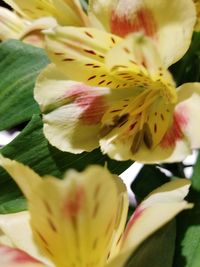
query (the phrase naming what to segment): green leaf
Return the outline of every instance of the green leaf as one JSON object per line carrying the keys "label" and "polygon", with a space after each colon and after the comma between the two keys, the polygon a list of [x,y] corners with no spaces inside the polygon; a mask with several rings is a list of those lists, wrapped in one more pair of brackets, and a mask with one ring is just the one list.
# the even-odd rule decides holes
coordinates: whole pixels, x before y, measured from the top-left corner
{"label": "green leaf", "polygon": [[16,40],[10,40],[0,44],[0,113],[0,130],[8,129],[31,119],[32,115],[40,112],[38,106],[33,98],[33,90],[36,78],[39,73],[49,62],[47,57],[43,49],[38,48],[28,45]]}
{"label": "green leaf", "polygon": [[178,85],[182,84],[186,82],[196,82],[200,81],[200,63],[199,65],[200,59],[200,32],[195,32],[193,36],[191,45],[184,57],[170,68]]}
{"label": "green leaf", "polygon": [[160,229],[141,244],[137,250],[133,254],[128,261],[125,266],[126,267],[149,267],[147,266],[156,267],[172,267],[175,245],[176,229],[176,225],[175,220],[174,220],[169,223]]}
{"label": "green leaf", "polygon": [[[43,126],[42,121],[39,115],[34,115],[31,121],[23,131],[9,144],[2,149],[0,151],[4,156],[24,163],[28,165],[41,175],[49,174],[50,175],[54,175],[60,178],[67,169],[73,168],[80,171],[86,168],[87,165],[92,164],[97,164],[104,165],[106,164],[112,173],[119,174],[129,167],[132,163],[131,161],[119,162],[110,159],[101,153],[99,149],[97,149],[89,153],[85,152],[77,155],[60,151],[54,147],[51,146],[45,138],[43,134]],[[0,196],[2,196],[2,202],[0,199],[0,212],[15,212],[20,210],[25,207],[22,203],[19,207],[13,202],[21,200],[21,194],[16,186],[13,185],[13,190],[11,195],[7,184],[13,183],[8,174],[1,168],[0,171]],[[5,208],[9,201],[13,201],[9,210]],[[2,187],[2,184],[6,184],[6,189]],[[6,200],[4,203],[4,196]]]}
{"label": "green leaf", "polygon": [[138,202],[142,201],[146,196],[156,188],[169,181],[169,178],[163,173],[154,165],[144,165],[143,167],[132,184],[131,187],[132,190],[136,196]]}
{"label": "green leaf", "polygon": [[89,10],[88,9],[88,1],[86,0],[80,0],[82,6],[85,11]]}
{"label": "green leaf", "polygon": [[196,163],[193,168],[192,181],[192,187],[199,192],[200,192],[200,154],[199,152],[198,157]]}
{"label": "green leaf", "polygon": [[200,156],[198,159],[195,165],[193,174],[192,179],[192,187],[189,194],[188,199],[189,202],[194,203],[194,208],[189,210],[185,211],[178,216],[177,223],[177,240],[175,256],[174,263],[174,267],[200,267]]}

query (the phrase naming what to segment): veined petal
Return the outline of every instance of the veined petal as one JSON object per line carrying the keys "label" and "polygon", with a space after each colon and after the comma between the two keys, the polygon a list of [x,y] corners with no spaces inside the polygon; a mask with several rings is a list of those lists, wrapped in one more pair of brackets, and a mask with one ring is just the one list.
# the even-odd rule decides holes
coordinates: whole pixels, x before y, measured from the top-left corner
{"label": "veined petal", "polygon": [[[28,211],[24,211],[26,212],[20,212],[12,214],[0,215],[0,232],[1,230],[10,242],[9,246],[15,247],[23,251],[24,251],[34,258],[46,263],[48,263],[47,259],[46,259],[40,254],[36,245],[33,239],[32,233],[29,220],[30,220],[30,215]],[[1,237],[0,240],[0,244],[6,245],[6,241],[4,238],[1,243]]]}
{"label": "veined petal", "polygon": [[56,20],[52,17],[45,17],[32,21],[30,25],[29,24],[20,36],[20,38],[23,42],[40,47],[43,47],[44,45],[44,34],[40,31],[51,28],[56,26],[57,24]]}
{"label": "veined petal", "polygon": [[153,82],[160,82],[164,85],[168,85],[166,89],[162,91],[167,91],[166,94],[171,95],[171,99],[166,99],[170,102],[176,102],[176,95],[170,87],[173,87],[175,84],[171,75],[163,65],[162,61],[154,43],[150,38],[146,37],[143,34],[139,33],[137,34],[131,34],[125,38],[108,51],[105,58],[105,64],[108,69],[114,73],[117,72],[124,72],[128,73],[122,77],[126,82],[126,76],[128,75],[132,76],[132,87],[138,83],[139,86],[143,86],[145,90],[146,89],[150,88],[154,90],[161,86]]}
{"label": "veined petal", "polygon": [[18,39],[25,28],[25,25],[22,19],[13,12],[9,10],[6,8],[0,7],[0,29],[1,27],[0,36],[0,41],[2,41],[10,38],[14,39]]}
{"label": "veined petal", "polygon": [[[106,170],[96,166],[88,168],[85,172],[79,173],[72,171],[67,173],[63,181],[58,180],[50,177],[45,179],[38,188],[29,204],[31,215],[31,221],[33,232],[38,243],[43,252],[54,262],[56,266],[64,266],[67,262],[69,266],[73,263],[78,267],[80,262],[84,265],[90,264],[94,266],[102,266],[109,252],[112,235],[115,224],[118,206],[118,198],[117,189],[112,177]],[[51,199],[48,198],[51,194]],[[105,195],[109,192],[109,195]]]}
{"label": "veined petal", "polygon": [[9,5],[16,11],[25,18],[32,19],[36,19],[42,17],[51,16],[55,16],[56,14],[56,10],[54,6],[53,5],[51,0],[32,0],[28,1],[24,0],[4,0],[4,2],[5,2]]}
{"label": "veined petal", "polygon": [[[123,37],[132,32],[142,32],[147,36],[153,39],[156,43],[162,59],[166,67],[167,67],[179,60],[182,57],[189,47],[191,40],[194,24],[196,19],[195,12],[195,8],[193,3],[191,0],[175,1],[159,0],[155,1],[147,0],[141,0],[137,1],[127,0],[108,1],[100,0],[91,0],[90,3],[89,15],[92,22],[96,27],[104,28],[112,33]],[[172,42],[171,46],[167,45]]]}
{"label": "veined petal", "polygon": [[[119,267],[123,266],[130,256],[139,246],[142,242],[159,229],[172,219],[179,213],[183,210],[192,207],[192,205],[187,203],[184,199],[188,192],[190,181],[183,179],[173,181],[162,186],[150,194],[138,207],[134,213],[128,224],[124,234],[123,239],[121,250],[120,249],[121,253],[112,260],[108,265],[109,267],[113,266],[117,266]],[[158,213],[159,215],[159,221],[158,218]]]}
{"label": "veined petal", "polygon": [[[50,176],[46,177],[38,183],[37,187],[33,187],[28,196],[32,230],[35,239],[42,252],[57,266],[62,266],[75,264],[75,266],[84,265],[90,264],[93,266],[103,266],[109,253],[112,243],[113,232],[117,224],[118,208],[121,192],[115,180],[119,178],[110,174],[105,168],[97,166],[93,166],[80,173],[73,171],[69,171],[65,176],[63,181]],[[26,181],[28,168],[12,160],[11,163],[5,169],[9,171],[11,164],[18,172],[12,172],[15,180],[17,180],[16,175],[20,175],[21,179]]]}
{"label": "veined petal", "polygon": [[77,8],[74,10],[68,3],[63,0],[51,1],[53,0],[32,0],[28,1],[24,0],[5,0],[5,2],[9,5],[16,11],[25,18],[32,19],[38,19],[38,18],[51,16],[55,18],[62,25],[71,25],[80,26],[84,24],[83,19],[82,21],[83,14],[81,18],[80,16],[80,9],[78,13],[77,11],[78,7],[76,1],[73,1],[73,5]]}
{"label": "veined petal", "polygon": [[[96,29],[91,28],[65,27],[57,27],[51,31],[46,33],[46,49],[50,58],[57,66],[62,73],[63,71],[70,80],[80,81],[92,86],[103,86],[101,87],[109,86],[109,88],[125,88],[130,86],[131,81],[126,81],[120,76],[114,75],[106,68],[105,63],[105,56],[109,49],[113,47],[116,43],[121,41],[122,39],[118,37]],[[79,72],[76,72],[78,68]]]}
{"label": "veined petal", "polygon": [[106,96],[110,91],[106,88],[100,91],[98,88],[91,87],[79,82],[69,81],[66,78],[54,65],[49,65],[40,75],[37,81],[34,93],[35,98],[38,103],[43,114],[44,130],[44,134],[51,144],[57,147],[61,150],[76,153],[80,153],[83,151],[90,151],[99,146],[98,137],[102,115],[107,107],[107,101]]}
{"label": "veined petal", "polygon": [[118,200],[119,198],[118,205],[118,211],[115,224],[115,229],[113,235],[111,244],[111,248],[109,254],[107,258],[107,260],[110,260],[116,256],[119,252],[121,246],[122,238],[125,226],[127,220],[127,216],[129,204],[128,196],[126,187],[124,183],[123,183],[121,179],[114,179],[118,189]]}
{"label": "veined petal", "polygon": [[[51,144],[57,147],[61,150],[75,153],[79,153],[83,151],[90,151],[99,146],[99,139],[101,135],[105,135],[109,130],[108,128],[102,127],[102,118],[105,112],[110,109],[112,116],[116,118],[121,109],[126,103],[127,98],[136,93],[129,90],[122,89],[114,90],[104,87],[92,87],[82,83],[67,80],[65,75],[58,71],[58,69],[53,65],[49,65],[40,75],[37,81],[34,93],[36,101],[37,101],[43,114],[44,130],[45,135]],[[119,118],[115,123],[121,124],[123,121]],[[78,131],[80,135],[76,135]],[[114,103],[117,103],[115,108]],[[114,126],[109,129],[112,130]]]}
{"label": "veined petal", "polygon": [[28,167],[20,163],[16,163],[16,161],[6,158],[1,155],[0,156],[0,166],[2,166],[10,175],[15,181],[21,189],[28,200],[30,195],[30,194],[34,188],[38,186],[38,185],[41,181],[41,177]]}
{"label": "veined petal", "polygon": [[44,267],[46,266],[42,263],[36,260],[24,252],[18,249],[0,245],[0,266],[3,267],[21,267],[19,266],[28,267]]}
{"label": "veined petal", "polygon": [[[53,33],[49,33],[47,37],[47,48],[50,57],[62,73],[71,79],[80,80],[93,87],[81,86],[85,92],[84,98],[79,94],[77,100],[79,103],[78,107],[69,97],[64,99],[62,95],[55,98],[60,109],[55,109],[55,102],[53,108],[56,112],[50,114],[44,115],[46,128],[46,135],[50,142],[62,150],[79,153],[84,150],[89,151],[98,146],[98,139],[100,139],[101,148],[103,152],[113,156],[112,146],[122,145],[122,155],[118,152],[122,160],[133,158],[143,142],[144,141],[148,149],[154,149],[160,142],[172,123],[174,105],[177,97],[173,79],[168,71],[162,66],[161,61],[154,45],[150,39],[139,34],[134,34],[129,36],[124,39],[111,44],[111,35],[94,29],[87,28],[87,32],[82,28],[75,28],[71,27],[65,28],[58,27]],[[92,99],[92,95],[106,96],[103,106],[100,102],[95,104],[95,113],[90,113],[100,115],[93,130],[94,135],[94,139],[88,139],[88,133],[80,140],[74,141],[75,126],[81,127],[78,118],[82,118],[83,107],[80,106],[80,96],[82,97],[81,103],[87,103],[87,111],[88,111],[89,98]],[[52,91],[54,95],[63,93],[66,90],[60,88]],[[59,83],[61,87],[66,88],[64,84],[68,84],[70,89],[73,84],[69,81],[66,83]],[[102,50],[104,55],[102,60],[98,59]],[[43,92],[44,82],[37,92]],[[104,43],[99,39],[100,35],[105,37]],[[65,128],[66,121],[70,123],[71,127]],[[41,101],[36,98],[44,112]],[[49,73],[49,79],[56,75]],[[45,92],[42,97],[45,102]],[[91,141],[96,141],[94,142],[90,148]],[[80,132],[86,133],[86,129]],[[42,79],[47,82],[47,78]],[[58,141],[57,136],[61,136]],[[114,158],[119,159],[118,155]],[[95,48],[92,51],[91,46]],[[107,85],[109,88],[103,87]]]}
{"label": "veined petal", "polygon": [[68,26],[66,25],[81,26],[86,26],[88,23],[88,19],[85,13],[82,8],[79,0],[52,0],[53,4],[54,4],[58,11],[58,13],[63,14],[63,19],[62,17],[63,22],[62,25]]}

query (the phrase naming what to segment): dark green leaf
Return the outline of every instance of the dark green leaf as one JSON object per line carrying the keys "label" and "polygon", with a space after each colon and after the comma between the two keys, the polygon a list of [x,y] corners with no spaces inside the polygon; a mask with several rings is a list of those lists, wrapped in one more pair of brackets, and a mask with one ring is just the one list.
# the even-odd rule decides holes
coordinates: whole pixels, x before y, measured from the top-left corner
{"label": "dark green leaf", "polygon": [[171,70],[178,85],[182,84],[186,82],[196,82],[200,81],[200,63],[199,65],[200,59],[200,32],[195,32],[193,36],[192,42],[190,48],[182,59],[171,67],[170,70]]}
{"label": "dark green leaf", "polygon": [[192,189],[191,189],[188,197],[188,201],[194,204],[194,208],[189,210],[185,211],[178,216],[177,225],[177,240],[175,257],[174,262],[174,267],[200,267],[200,156],[198,159],[195,165],[193,174],[192,179]]}
{"label": "dark green leaf", "polygon": [[8,129],[21,123],[30,120],[34,113],[39,113],[39,109],[36,103],[33,98],[33,90],[35,81],[37,76],[41,70],[43,68],[47,65],[48,61],[47,57],[43,49],[40,49],[23,43],[19,41],[14,40],[10,40],[0,44],[0,113],[0,130]]}
{"label": "dark green leaf", "polygon": [[[39,115],[34,115],[31,121],[18,137],[15,138],[10,144],[6,146],[2,149],[0,151],[4,156],[17,160],[24,163],[28,165],[41,175],[49,174],[54,175],[61,178],[63,174],[67,169],[72,168],[76,169],[80,171],[86,168],[90,164],[98,164],[103,165],[107,164],[112,173],[119,174],[129,167],[132,163],[131,161],[119,162],[110,159],[106,156],[101,153],[99,149],[97,149],[89,153],[84,152],[84,153],[78,155],[59,151],[59,150],[51,146],[45,138],[43,134],[42,126],[42,121]],[[7,201],[15,200],[19,201],[18,195],[21,199],[21,194],[19,194],[19,191],[16,186],[13,185],[13,191],[11,195],[8,191],[4,189],[1,185],[7,182],[8,184],[12,181],[7,173],[2,169],[0,169],[0,194],[3,198],[5,195],[6,202],[0,202],[0,211],[6,210],[4,205],[8,205]],[[15,211],[20,210],[22,206],[13,205],[9,211]],[[6,184],[7,188],[10,187]]]}
{"label": "dark green leaf", "polygon": [[136,197],[139,202],[145,198],[148,194],[156,188],[169,181],[169,178],[163,173],[154,165],[144,165],[144,166],[141,170],[136,178],[132,184],[131,187]]}
{"label": "dark green leaf", "polygon": [[174,220],[169,223],[160,229],[141,244],[134,254],[131,257],[126,264],[125,267],[160,267],[172,267],[174,252],[175,247],[176,227],[175,220]]}

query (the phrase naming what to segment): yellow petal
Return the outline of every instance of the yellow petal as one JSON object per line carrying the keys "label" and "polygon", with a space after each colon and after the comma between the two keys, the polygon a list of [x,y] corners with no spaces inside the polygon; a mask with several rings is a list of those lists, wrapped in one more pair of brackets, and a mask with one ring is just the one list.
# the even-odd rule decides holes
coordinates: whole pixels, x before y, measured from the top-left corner
{"label": "yellow petal", "polygon": [[52,0],[53,3],[57,9],[59,13],[63,13],[63,21],[62,25],[67,26],[67,25],[78,26],[85,26],[89,23],[88,20],[88,19],[84,11],[83,10],[79,0]]}
{"label": "yellow petal", "polygon": [[[134,213],[128,224],[125,232],[120,254],[108,264],[109,267],[113,266],[117,266],[119,267],[123,266],[130,256],[138,247],[142,242],[159,229],[172,219],[179,213],[183,210],[192,207],[192,205],[188,204],[184,199],[188,192],[189,186],[189,181],[184,179],[178,179],[180,180],[173,181],[162,186],[150,194],[138,207]],[[159,213],[159,219],[157,218]]]}
{"label": "yellow petal", "polygon": [[132,32],[141,32],[153,39],[158,48],[165,66],[167,67],[180,59],[185,53],[189,47],[191,40],[194,24],[196,19],[195,12],[195,8],[193,2],[190,0],[177,1],[179,0],[172,1],[162,0],[156,1],[147,0],[143,1],[141,0],[137,1],[127,0],[118,0],[113,3],[113,1],[95,0],[90,0],[90,18],[92,22],[96,27],[105,28],[106,30],[123,37]]}
{"label": "yellow petal", "polygon": [[90,0],[89,3],[88,9],[88,13],[89,19],[92,25],[99,29],[104,30],[108,32],[110,32],[110,26],[111,10],[113,5],[113,1],[111,0]]}
{"label": "yellow petal", "polygon": [[[62,181],[49,177],[47,177],[32,197],[29,204],[31,215],[31,223],[35,237],[40,247],[46,255],[54,262],[56,266],[64,266],[65,263],[79,265],[79,261],[84,265],[91,264],[97,266],[102,266],[106,258],[109,253],[110,245],[117,214],[118,195],[113,177],[104,169],[96,166],[88,168],[84,173],[78,173],[74,171],[69,172],[65,175],[65,179]],[[108,191],[110,195],[106,195]]]}
{"label": "yellow petal", "polygon": [[55,19],[51,17],[45,17],[32,21],[30,25],[29,24],[20,36],[20,38],[23,42],[40,47],[43,47],[44,45],[44,36],[42,32],[42,30],[48,29],[57,25],[57,23]]}
{"label": "yellow petal", "polygon": [[114,179],[115,182],[118,188],[118,211],[116,220],[115,224],[115,228],[112,239],[110,252],[108,257],[107,259],[109,260],[113,258],[119,253],[121,245],[122,239],[123,234],[125,226],[127,220],[127,216],[129,204],[128,196],[126,187],[123,183],[121,179]]}
{"label": "yellow petal", "polygon": [[34,237],[42,252],[58,266],[70,265],[73,263],[79,267],[80,262],[85,266],[89,264],[97,266],[103,266],[109,254],[111,248],[116,227],[123,228],[122,222],[117,221],[119,213],[118,209],[118,205],[125,193],[123,187],[118,180],[119,178],[110,174],[105,168],[98,166],[93,166],[88,168],[83,172],[70,171],[65,175],[64,180],[60,180],[53,177],[46,177],[28,190],[24,187],[22,180],[26,182],[31,179],[27,176],[33,172],[28,168],[17,162],[4,159],[4,166],[7,171],[12,174],[14,179],[19,182],[20,176],[20,183],[29,200],[29,208],[31,216],[31,224]]}
{"label": "yellow petal", "polygon": [[43,113],[44,133],[46,137],[52,145],[57,147],[61,150],[76,153],[80,153],[83,151],[90,151],[99,146],[98,141],[98,136],[100,128],[100,123],[102,115],[107,105],[105,94],[106,96],[109,92],[106,88],[100,91],[96,88],[91,87],[78,82],[68,81],[64,75],[58,71],[58,70],[54,65],[50,65],[41,73],[37,81],[35,91],[34,93],[36,101],[38,102]]}
{"label": "yellow petal", "polygon": [[0,7],[0,29],[1,27],[0,35],[0,39],[1,41],[12,38],[13,39],[18,39],[25,28],[25,25],[22,19],[13,12],[9,10],[6,8]]}
{"label": "yellow petal", "polygon": [[[109,71],[105,65],[105,56],[109,49],[113,47],[116,43],[122,40],[116,36],[92,28],[64,27],[56,27],[56,28],[46,33],[46,49],[50,58],[57,66],[61,72],[64,72],[67,77],[72,80],[80,81],[92,86],[109,86],[109,88],[124,88],[129,87],[132,81],[125,80],[120,76],[112,75],[112,72]],[[77,69],[79,70],[77,73]]]}
{"label": "yellow petal", "polygon": [[4,246],[0,245],[0,266],[3,267],[22,267],[20,266],[27,267],[45,267],[45,265],[36,260],[24,252],[18,249],[13,248],[6,246]]}
{"label": "yellow petal", "polygon": [[71,25],[82,26],[84,23],[81,17],[80,16],[80,9],[78,13],[77,11],[78,7],[76,1],[72,1],[74,2],[74,8],[76,5],[76,9],[72,8],[68,3],[63,0],[58,0],[54,2],[55,1],[49,0],[32,0],[28,1],[24,0],[6,0],[4,1],[8,4],[16,11],[25,18],[32,19],[38,19],[38,18],[51,16],[55,18],[62,25]]}
{"label": "yellow petal", "polygon": [[45,262],[47,263],[47,259],[41,256],[35,243],[33,240],[32,233],[29,221],[30,219],[29,213],[27,211],[23,212],[19,212],[17,213],[4,215],[0,215],[0,232],[1,230],[10,242],[10,244],[5,243],[6,239],[5,239],[1,241],[1,236],[0,239],[0,243],[6,245],[12,246],[24,251],[34,258],[40,261]]}
{"label": "yellow petal", "polygon": [[10,175],[15,181],[21,189],[24,195],[29,199],[29,197],[33,189],[38,186],[38,185],[41,181],[41,177],[28,167],[20,163],[17,163],[16,161],[5,158],[1,155],[0,156],[0,164]]}
{"label": "yellow petal", "polygon": [[[64,75],[53,65],[49,65],[40,75],[37,81],[34,93],[36,101],[37,101],[43,114],[44,130],[45,135],[51,144],[57,147],[61,150],[75,153],[79,153],[83,151],[90,151],[99,146],[99,140],[100,136],[105,134],[108,129],[102,128],[102,118],[105,112],[110,110],[110,116],[116,117],[120,111],[120,104],[122,109],[126,103],[123,99],[127,100],[133,94],[131,90],[126,90],[122,89],[114,90],[104,87],[93,87],[77,82],[67,80],[65,75]],[[113,103],[116,103],[116,109],[115,107]],[[106,124],[105,118],[103,123]],[[76,135],[78,131],[80,135]]]}
{"label": "yellow petal", "polygon": [[132,80],[130,81],[132,82],[131,87],[140,86],[146,89],[150,88],[154,90],[158,89],[163,84],[166,88],[164,88],[162,93],[167,102],[176,102],[176,95],[175,91],[173,87],[175,84],[171,75],[163,65],[162,61],[158,52],[155,45],[150,38],[144,36],[144,35],[140,33],[138,34],[131,34],[118,43],[106,53],[105,62],[107,68],[114,73],[124,72],[128,73],[122,77],[125,82],[129,81],[130,77],[126,79],[126,77],[131,76]]}

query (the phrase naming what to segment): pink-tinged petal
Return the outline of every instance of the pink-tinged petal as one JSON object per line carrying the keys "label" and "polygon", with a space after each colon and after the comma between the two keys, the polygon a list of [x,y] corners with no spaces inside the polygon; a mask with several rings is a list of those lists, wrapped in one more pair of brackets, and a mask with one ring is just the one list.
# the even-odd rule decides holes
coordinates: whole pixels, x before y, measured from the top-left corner
{"label": "pink-tinged petal", "polygon": [[35,98],[38,103],[43,114],[44,128],[44,134],[51,144],[57,147],[61,150],[76,153],[80,153],[83,151],[90,151],[99,146],[99,137],[101,130],[101,121],[105,112],[113,102],[118,101],[122,98],[126,98],[132,93],[128,90],[119,89],[114,92],[110,89],[105,87],[92,87],[79,82],[70,81],[61,73],[58,70],[54,65],[50,65],[41,73],[36,83],[34,94]]}
{"label": "pink-tinged petal", "polygon": [[1,231],[4,235],[4,239],[3,237],[2,239],[0,234],[0,244],[6,245],[17,248],[23,251],[24,251],[34,258],[45,263],[48,263],[47,259],[45,258],[40,254],[36,244],[33,239],[32,232],[30,225],[30,215],[28,211],[23,211],[25,212],[20,212],[12,214],[8,214],[0,215],[0,233]]}
{"label": "pink-tinged petal", "polygon": [[186,140],[189,144],[190,149],[200,148],[200,139],[199,135],[200,127],[200,83],[187,83],[185,84],[184,84],[178,88],[178,103],[175,111],[177,115],[178,113],[179,118],[179,122],[180,128]]}
{"label": "pink-tinged petal", "polygon": [[125,15],[120,16],[114,11],[112,12],[111,17],[110,25],[111,29],[111,32],[122,37],[124,37],[129,34],[135,32],[142,32],[147,36],[153,39],[157,37],[157,25],[155,20],[151,11],[145,7],[143,7],[136,10],[136,11],[133,17],[135,18],[131,19],[129,18]]}
{"label": "pink-tinged petal", "polygon": [[33,258],[21,250],[14,248],[9,247],[0,245],[0,266],[3,267],[16,267],[20,266],[29,267],[44,267],[46,266],[42,263]]}
{"label": "pink-tinged petal", "polygon": [[131,218],[124,233],[123,240],[120,252],[114,259],[110,261],[108,265],[109,267],[116,266],[120,267],[123,266],[133,252],[138,248],[140,244],[144,241],[151,235],[171,220],[179,213],[183,210],[193,206],[189,204],[183,199],[188,193],[189,186],[190,184],[188,180],[182,179],[177,179],[177,180],[167,183],[151,193],[138,207]]}
{"label": "pink-tinged petal", "polygon": [[[89,16],[92,24],[102,29],[103,28],[107,31],[111,32],[122,37],[134,32],[142,32],[147,36],[153,39],[161,55],[163,62],[167,67],[180,59],[185,53],[189,47],[196,18],[194,3],[190,0],[176,1],[160,0],[155,1],[147,0],[141,0],[137,1],[127,0],[108,1],[100,0],[90,0]],[[169,43],[173,45],[168,46]]]}
{"label": "pink-tinged petal", "polygon": [[176,108],[175,112],[174,112],[172,125],[166,133],[161,141],[160,145],[163,149],[174,148],[174,145],[175,147],[177,141],[182,140],[184,139],[184,135],[182,131],[182,127],[185,127],[188,123],[188,119],[187,110],[181,110],[181,108],[178,109]]}
{"label": "pink-tinged petal", "polygon": [[44,134],[51,144],[57,147],[61,150],[76,153],[80,153],[83,151],[90,151],[97,147],[98,147],[98,133],[100,129],[100,122],[107,106],[106,94],[109,94],[109,90],[105,88],[101,91],[96,88],[91,87],[78,82],[68,81],[65,76],[58,72],[55,66],[51,65],[41,73],[37,81],[34,94],[37,101],[38,102],[43,113],[44,129]]}
{"label": "pink-tinged petal", "polygon": [[56,20],[54,18],[50,17],[45,17],[32,21],[31,25],[27,25],[26,29],[23,32],[20,37],[20,39],[24,42],[35,46],[42,47],[44,46],[44,36],[42,32],[42,30],[45,30],[56,26],[57,24]]}

